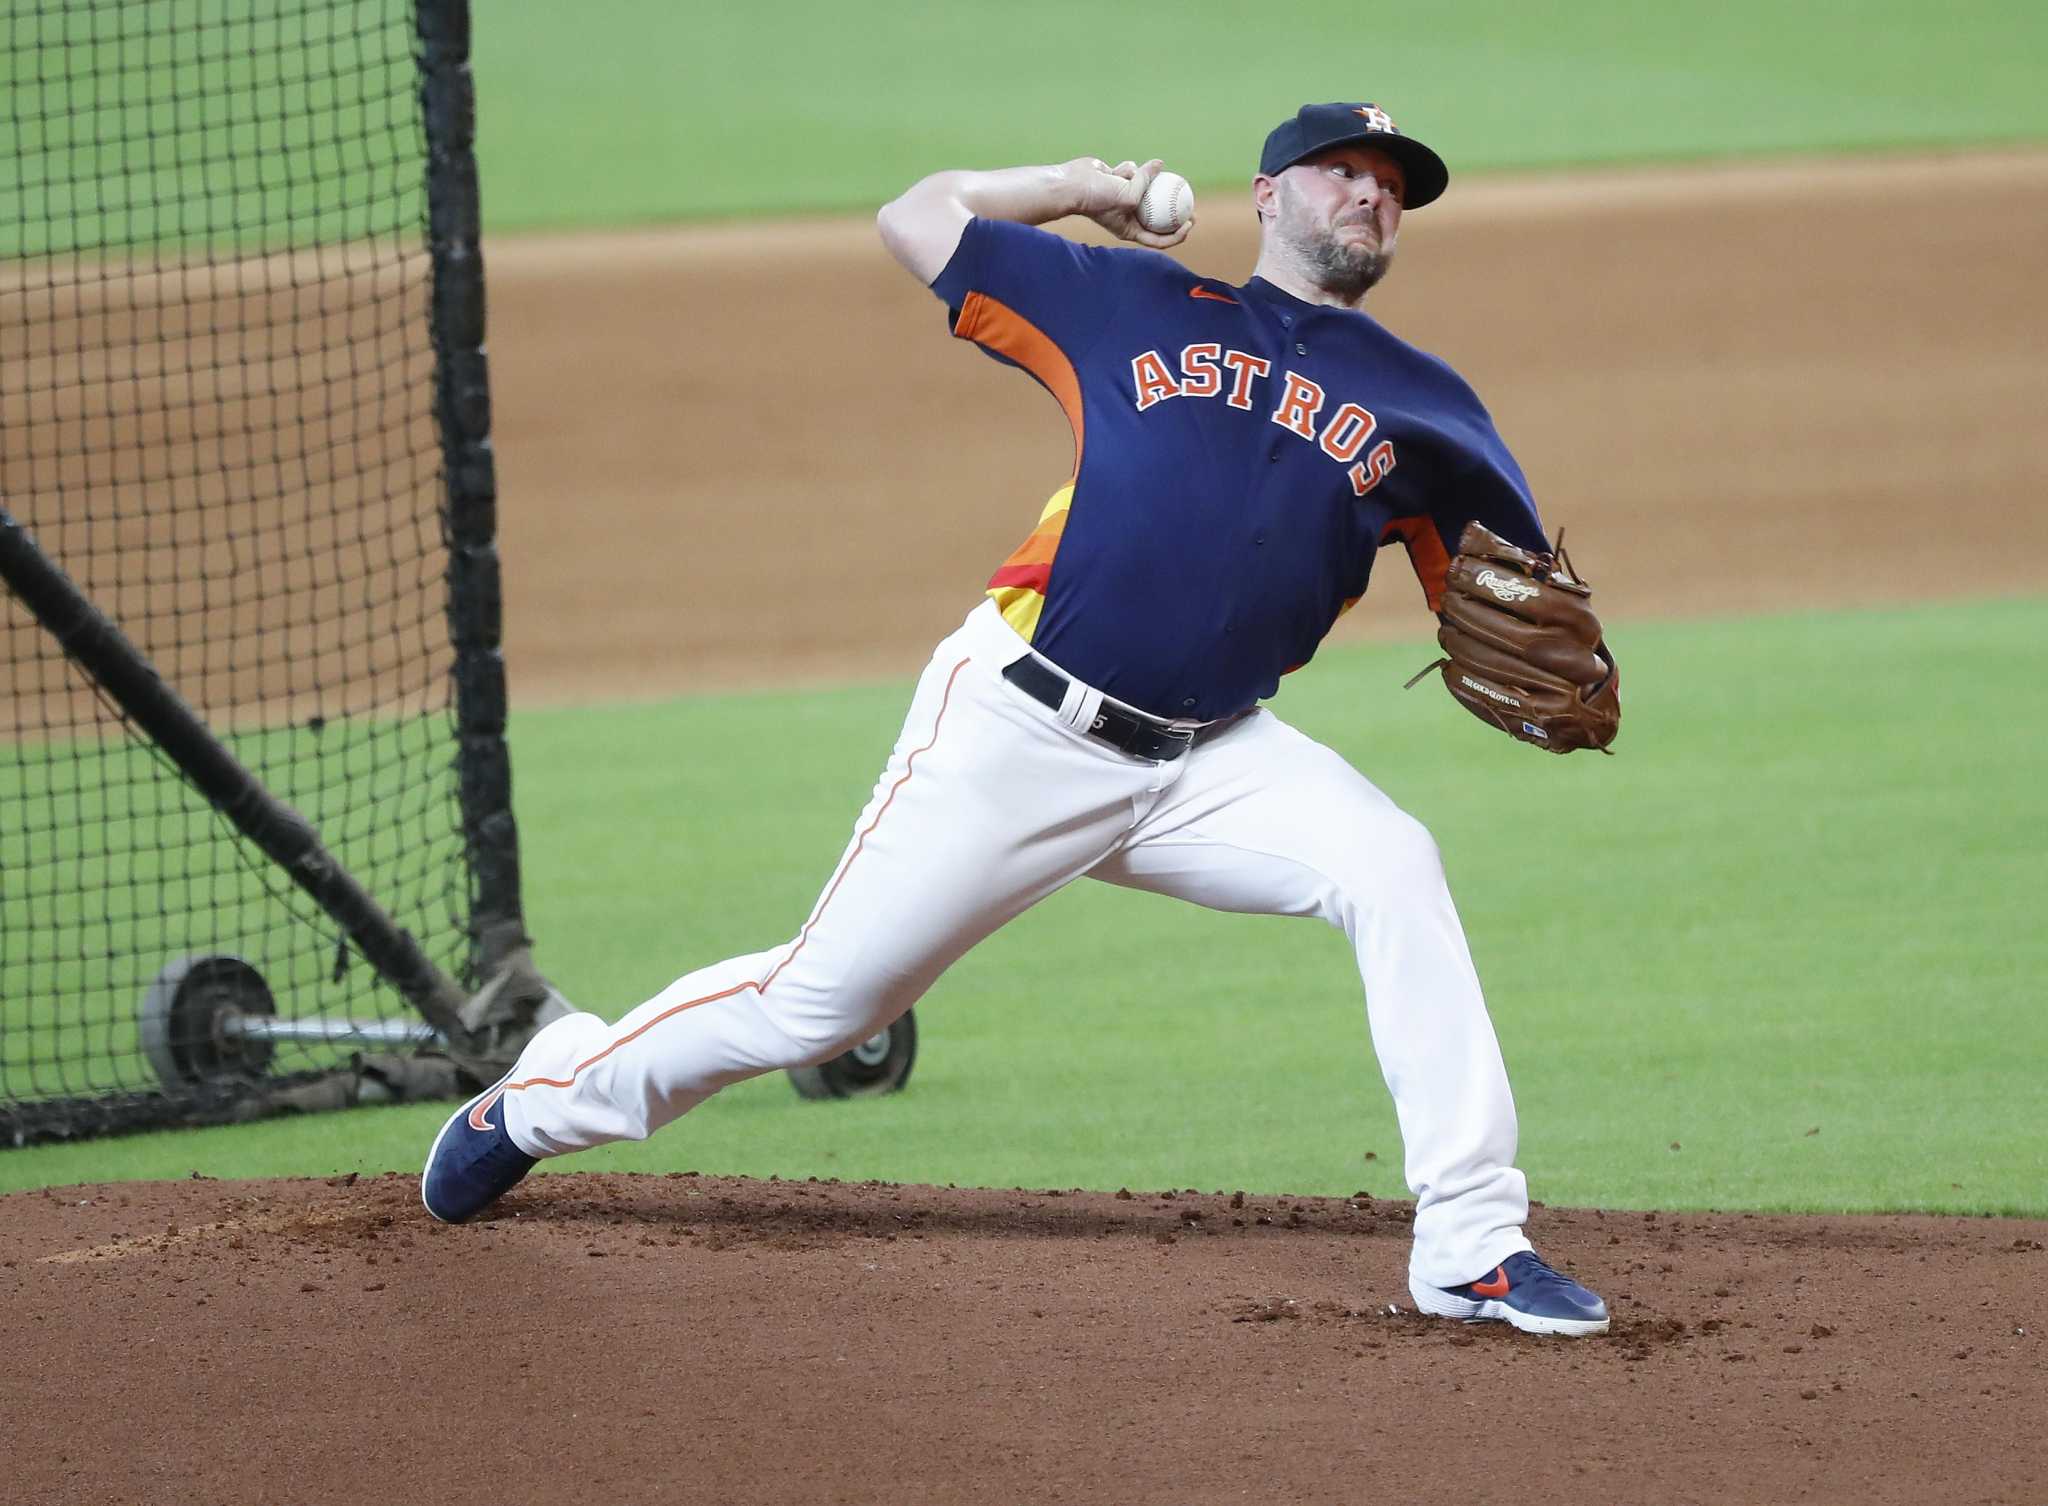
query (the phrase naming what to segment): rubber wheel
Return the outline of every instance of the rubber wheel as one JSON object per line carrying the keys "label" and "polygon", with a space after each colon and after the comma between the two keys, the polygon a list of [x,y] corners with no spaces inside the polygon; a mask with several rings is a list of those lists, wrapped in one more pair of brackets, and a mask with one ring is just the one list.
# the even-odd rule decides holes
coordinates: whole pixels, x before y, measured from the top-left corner
{"label": "rubber wheel", "polygon": [[841,1099],[882,1095],[900,1091],[909,1079],[916,1056],[916,1029],[913,1011],[907,1011],[893,1024],[841,1055],[814,1066],[788,1069],[787,1075],[799,1096],[809,1099]]}
{"label": "rubber wheel", "polygon": [[275,1000],[260,974],[242,958],[224,954],[185,957],[168,964],[150,985],[141,1004],[138,1031],[142,1050],[166,1089],[173,1091],[199,1082],[248,1081],[264,1074],[275,1051],[271,1041],[228,1038],[219,1025],[230,1013],[276,1015]]}

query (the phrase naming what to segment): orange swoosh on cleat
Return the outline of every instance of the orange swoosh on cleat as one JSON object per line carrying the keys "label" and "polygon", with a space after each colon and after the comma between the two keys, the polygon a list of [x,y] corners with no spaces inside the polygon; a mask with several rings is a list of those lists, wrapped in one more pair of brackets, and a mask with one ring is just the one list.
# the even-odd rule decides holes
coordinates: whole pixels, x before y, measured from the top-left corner
{"label": "orange swoosh on cleat", "polygon": [[504,1090],[501,1086],[476,1103],[469,1112],[468,1121],[471,1128],[488,1133],[496,1128],[488,1117],[489,1110],[497,1104],[503,1095]]}
{"label": "orange swoosh on cleat", "polygon": [[1503,1266],[1497,1266],[1495,1272],[1485,1279],[1471,1283],[1470,1289],[1475,1295],[1491,1299],[1503,1298],[1509,1293],[1510,1285]]}
{"label": "orange swoosh on cleat", "polygon": [[1224,295],[1201,286],[1190,288],[1188,296],[1192,299],[1206,299],[1236,305],[1238,301]]}

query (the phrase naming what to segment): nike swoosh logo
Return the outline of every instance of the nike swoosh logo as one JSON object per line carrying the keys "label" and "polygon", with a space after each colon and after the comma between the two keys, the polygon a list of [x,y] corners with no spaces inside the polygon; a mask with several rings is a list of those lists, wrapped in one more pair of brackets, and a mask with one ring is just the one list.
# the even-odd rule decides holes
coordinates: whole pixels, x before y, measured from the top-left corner
{"label": "nike swoosh logo", "polygon": [[1475,1295],[1491,1299],[1503,1298],[1509,1293],[1510,1285],[1505,1273],[1504,1266],[1497,1266],[1495,1272],[1484,1280],[1471,1283],[1470,1289]]}
{"label": "nike swoosh logo", "polygon": [[1221,302],[1235,306],[1239,301],[1222,294],[1198,285],[1190,289],[1188,296],[1192,299],[1206,299]]}
{"label": "nike swoosh logo", "polygon": [[502,1085],[478,1101],[471,1109],[468,1116],[468,1122],[471,1128],[481,1132],[492,1132],[497,1128],[488,1117],[489,1112],[501,1099],[505,1089]]}

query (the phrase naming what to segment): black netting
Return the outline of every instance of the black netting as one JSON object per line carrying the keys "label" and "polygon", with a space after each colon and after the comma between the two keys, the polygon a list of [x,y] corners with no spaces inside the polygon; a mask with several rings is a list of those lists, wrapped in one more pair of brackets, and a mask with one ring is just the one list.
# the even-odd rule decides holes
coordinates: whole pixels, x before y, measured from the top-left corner
{"label": "black netting", "polygon": [[[277,796],[309,817],[327,846],[443,969],[469,982],[471,887],[458,808],[427,244],[426,170],[411,5],[405,0],[13,0],[0,30],[0,502]],[[338,1064],[360,1041],[344,1033],[352,1021],[417,1021],[401,999],[339,948],[337,927],[243,839],[95,692],[18,599],[6,597],[0,614],[0,1140],[179,1116],[181,1096],[211,1117],[222,1088],[179,1081],[233,1071],[254,1046],[148,1036],[164,970],[194,956],[246,959],[300,1037],[267,1043],[266,1070],[279,1077]]]}

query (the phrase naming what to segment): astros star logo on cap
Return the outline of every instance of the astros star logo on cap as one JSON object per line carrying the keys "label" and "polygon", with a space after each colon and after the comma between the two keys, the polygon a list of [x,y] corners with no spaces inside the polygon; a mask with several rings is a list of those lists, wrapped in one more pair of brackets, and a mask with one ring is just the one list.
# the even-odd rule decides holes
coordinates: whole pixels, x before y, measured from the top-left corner
{"label": "astros star logo on cap", "polygon": [[1445,191],[1450,173],[1441,158],[1425,144],[1401,132],[1390,115],[1374,102],[1342,101],[1304,105],[1268,133],[1259,157],[1259,175],[1272,177],[1328,148],[1356,143],[1393,156],[1405,173],[1404,209],[1415,209],[1435,201]]}

